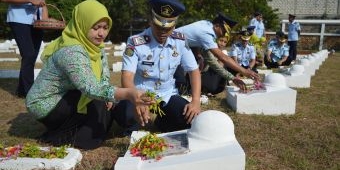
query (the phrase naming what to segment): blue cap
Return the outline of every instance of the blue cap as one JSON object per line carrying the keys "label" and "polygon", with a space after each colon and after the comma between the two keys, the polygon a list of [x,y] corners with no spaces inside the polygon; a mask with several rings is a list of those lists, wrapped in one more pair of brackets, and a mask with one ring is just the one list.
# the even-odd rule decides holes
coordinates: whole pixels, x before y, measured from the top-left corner
{"label": "blue cap", "polygon": [[153,19],[154,23],[162,27],[170,27],[174,26],[177,20],[178,16],[184,12],[185,11],[185,7],[182,3],[177,0],[151,0],[149,1],[152,9]]}
{"label": "blue cap", "polygon": [[289,18],[295,18],[296,16],[292,14],[289,14]]}
{"label": "blue cap", "polygon": [[283,33],[281,30],[276,32],[276,36],[281,37],[284,35],[284,31]]}
{"label": "blue cap", "polygon": [[249,31],[253,31],[255,28],[255,26],[248,26],[247,29]]}
{"label": "blue cap", "polygon": [[243,41],[244,40],[248,41],[251,37],[251,35],[249,31],[247,30],[243,30],[238,33],[242,36],[240,37]]}
{"label": "blue cap", "polygon": [[238,22],[234,21],[220,12],[219,12],[217,16],[216,16],[212,22],[214,24],[219,24],[223,29],[223,30],[225,37],[230,37],[231,33],[231,28],[235,26],[237,23]]}
{"label": "blue cap", "polygon": [[214,22],[217,22],[223,25],[225,25],[225,24],[229,26],[231,28],[235,26],[238,22],[235,21],[228,17],[223,14],[224,13],[219,12],[217,16],[214,20]]}
{"label": "blue cap", "polygon": [[280,34],[282,35],[278,35],[278,40],[281,42],[285,42],[288,38],[288,36],[284,34]]}
{"label": "blue cap", "polygon": [[257,11],[257,12],[254,13],[255,18],[256,17],[258,16],[262,16],[262,14],[261,13]]}

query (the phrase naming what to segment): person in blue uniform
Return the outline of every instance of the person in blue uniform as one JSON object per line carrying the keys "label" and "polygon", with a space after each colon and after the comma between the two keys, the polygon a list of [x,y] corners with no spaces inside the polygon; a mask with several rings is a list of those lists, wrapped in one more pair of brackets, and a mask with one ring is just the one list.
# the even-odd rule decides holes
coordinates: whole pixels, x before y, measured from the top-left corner
{"label": "person in blue uniform", "polygon": [[291,14],[289,14],[288,21],[289,19],[288,28],[288,39],[289,53],[289,57],[287,61],[287,63],[289,63],[290,65],[291,62],[296,60],[297,52],[297,45],[299,38],[301,29],[300,24],[296,21],[295,20],[296,16]]}
{"label": "person in blue uniform", "polygon": [[[246,30],[239,32],[240,36],[240,39],[241,41],[232,45],[232,49],[230,53],[230,56],[241,66],[246,69],[249,69],[254,71],[257,72],[255,68],[256,50],[254,46],[248,43],[251,37],[251,36],[250,32]],[[238,73],[233,73],[236,75],[238,75]]]}
{"label": "person in blue uniform", "polygon": [[19,49],[21,57],[21,64],[20,69],[19,80],[18,85],[16,90],[16,94],[18,97],[25,98],[28,92],[33,84],[34,80],[34,68],[37,57],[39,52],[43,37],[43,31],[33,27],[33,24],[37,17],[42,17],[43,11],[45,14],[47,10],[45,0],[34,0],[30,1],[18,0],[2,0],[0,1],[8,3],[7,20]]}
{"label": "person in blue uniform", "polygon": [[[185,11],[185,6],[177,0],[150,0],[149,4],[151,8],[151,15],[149,19],[150,28],[145,29],[142,33],[128,37],[126,50],[123,55],[123,64],[121,80],[123,87],[132,87],[147,91],[155,92],[162,101],[160,103],[160,109],[166,114],[162,116],[157,115],[154,121],[154,125],[162,132],[175,131],[190,128],[190,123],[195,116],[200,113],[200,92],[201,82],[199,69],[191,49],[186,45],[185,36],[181,33],[174,30],[179,15]],[[141,127],[134,120],[133,115],[134,105],[128,101],[121,101],[115,108],[121,110],[126,114],[117,114],[116,120],[121,126],[125,127],[125,135],[133,130],[137,130]],[[174,74],[178,66],[181,67],[189,74],[192,85],[192,92],[191,90],[192,101],[190,102],[178,95],[178,90],[175,86]]]}
{"label": "person in blue uniform", "polygon": [[288,60],[289,52],[289,47],[286,43],[288,36],[283,34],[278,37],[278,39],[277,43],[273,43],[272,45],[268,47],[266,59],[265,57],[265,64],[269,69],[272,68],[277,68],[280,66],[287,65],[286,62],[287,58]]}
{"label": "person in blue uniform", "polygon": [[284,35],[284,31],[283,33],[280,29],[280,31],[277,31],[274,38],[270,39],[267,44],[267,48],[278,43],[279,37],[282,37]]}
{"label": "person in blue uniform", "polygon": [[[235,77],[229,72],[225,68],[227,67],[231,69],[241,73],[246,76],[252,78],[258,78],[258,75],[254,72],[243,68],[238,65],[233,59],[226,55],[219,49],[216,41],[219,37],[223,36],[231,38],[231,28],[238,23],[221,13],[217,13],[219,14],[211,21],[207,20],[203,20],[192,23],[181,27],[176,29],[178,31],[184,33],[188,40],[188,44],[193,50],[198,61],[203,60],[203,64],[202,71],[202,92],[210,93],[215,94],[220,92],[225,89],[226,81],[232,80],[241,90],[245,90],[246,86],[242,81]],[[177,78],[183,76],[183,71],[179,69],[176,73],[176,79],[183,80],[182,78]],[[204,70],[205,66],[206,65],[210,66],[208,70]],[[218,61],[224,64],[220,65]]]}
{"label": "person in blue uniform", "polygon": [[255,11],[254,16],[250,21],[249,26],[255,26],[255,30],[254,30],[256,35],[260,38],[263,37],[265,37],[265,27],[263,21],[263,17],[261,13],[260,12],[256,12]]}

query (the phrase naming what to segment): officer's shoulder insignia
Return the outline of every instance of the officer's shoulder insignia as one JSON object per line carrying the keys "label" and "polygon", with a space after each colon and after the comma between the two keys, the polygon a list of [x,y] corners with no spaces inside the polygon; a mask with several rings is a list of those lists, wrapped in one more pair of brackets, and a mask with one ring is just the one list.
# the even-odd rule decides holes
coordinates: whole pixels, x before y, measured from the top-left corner
{"label": "officer's shoulder insignia", "polygon": [[236,44],[235,42],[235,47],[242,47],[242,43],[241,42],[237,42]]}
{"label": "officer's shoulder insignia", "polygon": [[133,44],[136,46],[146,44],[150,42],[150,37],[146,35],[138,35],[140,36],[132,37]]}
{"label": "officer's shoulder insignia", "polygon": [[185,38],[184,34],[183,34],[179,32],[173,31],[171,35],[172,38],[176,39],[185,40]]}
{"label": "officer's shoulder insignia", "polygon": [[132,55],[133,57],[134,51],[135,48],[132,46],[127,46],[124,52],[124,55],[131,57]]}

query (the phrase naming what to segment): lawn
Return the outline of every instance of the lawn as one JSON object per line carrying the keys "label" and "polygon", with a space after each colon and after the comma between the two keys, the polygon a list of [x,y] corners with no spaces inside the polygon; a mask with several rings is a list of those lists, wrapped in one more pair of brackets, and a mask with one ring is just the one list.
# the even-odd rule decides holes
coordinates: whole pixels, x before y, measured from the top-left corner
{"label": "lawn", "polygon": [[[238,140],[246,154],[246,170],[275,170],[279,169],[290,170],[340,170],[340,71],[339,67],[340,63],[340,53],[336,53],[328,58],[312,78],[311,87],[306,89],[296,89],[297,93],[296,114],[288,116],[272,116],[239,114],[232,111],[227,105],[225,101],[225,93],[221,93],[214,98],[210,98],[209,104],[202,107],[202,110],[214,109],[222,111],[229,115],[232,119],[235,125],[235,133]],[[41,145],[36,139],[44,131],[44,127],[36,121],[28,114],[23,100],[14,96],[17,79],[0,79],[0,94],[1,98],[0,103],[0,143],[4,145],[12,145],[20,143],[37,143]],[[82,151],[83,157],[81,164],[77,166],[76,170],[101,169],[112,169],[117,158],[123,155],[127,148],[129,139],[116,136],[120,129],[115,124],[109,139],[98,149],[87,151]],[[19,68],[19,62],[0,62],[0,69]],[[120,75],[116,73],[112,75],[112,83],[116,85],[120,85]],[[14,56],[12,54],[0,54],[0,57]],[[121,59],[121,58],[110,59],[110,63]]]}

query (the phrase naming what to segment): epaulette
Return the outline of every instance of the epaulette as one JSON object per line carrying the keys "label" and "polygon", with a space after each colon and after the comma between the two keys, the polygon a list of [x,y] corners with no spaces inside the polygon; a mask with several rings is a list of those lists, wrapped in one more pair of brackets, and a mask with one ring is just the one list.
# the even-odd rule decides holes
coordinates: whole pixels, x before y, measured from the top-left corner
{"label": "epaulette", "polygon": [[140,36],[133,37],[131,38],[134,46],[136,46],[146,44],[150,42],[150,37],[146,35],[138,35]]}
{"label": "epaulette", "polygon": [[179,32],[173,31],[171,35],[170,36],[175,39],[185,40],[185,38],[184,34],[183,34]]}
{"label": "epaulette", "polygon": [[238,47],[242,47],[242,43],[241,42],[237,42],[236,44],[235,42],[235,46]]}

